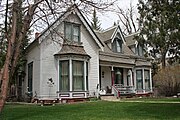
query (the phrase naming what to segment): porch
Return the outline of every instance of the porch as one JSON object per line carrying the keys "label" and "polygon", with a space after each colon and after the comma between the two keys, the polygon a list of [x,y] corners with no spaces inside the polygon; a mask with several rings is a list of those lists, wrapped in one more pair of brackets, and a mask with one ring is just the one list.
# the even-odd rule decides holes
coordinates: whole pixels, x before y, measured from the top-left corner
{"label": "porch", "polygon": [[[100,77],[99,75],[100,81],[100,95],[106,95],[111,94],[117,97],[124,96],[130,97],[133,96],[142,96],[146,95],[147,96],[152,93],[152,83],[151,79],[150,70],[149,71],[143,68],[142,69],[138,68],[130,67],[116,66],[118,67],[110,66],[100,66]],[[141,72],[141,73],[138,72],[142,71]]]}

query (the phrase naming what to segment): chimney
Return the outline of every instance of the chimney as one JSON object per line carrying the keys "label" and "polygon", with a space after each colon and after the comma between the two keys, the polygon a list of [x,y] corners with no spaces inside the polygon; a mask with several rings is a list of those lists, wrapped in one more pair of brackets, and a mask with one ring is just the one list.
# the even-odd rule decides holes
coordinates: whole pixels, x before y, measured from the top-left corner
{"label": "chimney", "polygon": [[35,39],[37,39],[39,37],[40,33],[38,32],[36,32],[35,35]]}
{"label": "chimney", "polygon": [[121,24],[120,23],[120,20],[117,20],[117,25]]}

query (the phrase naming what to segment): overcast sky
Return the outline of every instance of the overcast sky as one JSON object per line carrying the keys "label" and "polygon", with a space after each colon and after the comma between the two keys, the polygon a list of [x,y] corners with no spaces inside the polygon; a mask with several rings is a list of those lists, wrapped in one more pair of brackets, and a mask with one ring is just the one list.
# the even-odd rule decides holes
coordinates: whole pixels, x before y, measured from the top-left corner
{"label": "overcast sky", "polygon": [[[118,17],[115,13],[109,12],[107,14],[103,14],[102,16],[102,14],[98,14],[99,19],[101,23],[101,27],[104,29],[108,28],[112,26],[114,22],[117,22],[118,18]],[[128,9],[130,5],[131,2],[133,6],[136,7],[138,2],[138,0],[118,0],[118,4],[117,5],[124,10]]]}

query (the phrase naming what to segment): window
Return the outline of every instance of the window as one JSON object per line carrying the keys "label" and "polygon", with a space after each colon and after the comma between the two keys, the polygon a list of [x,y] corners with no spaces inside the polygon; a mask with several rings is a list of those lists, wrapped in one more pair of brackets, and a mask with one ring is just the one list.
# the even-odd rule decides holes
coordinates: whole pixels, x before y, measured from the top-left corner
{"label": "window", "polygon": [[80,91],[84,90],[84,62],[82,61],[73,61],[73,67],[72,65],[73,70],[72,74],[73,72],[73,90],[76,91]]}
{"label": "window", "polygon": [[142,70],[136,70],[136,74],[137,88],[138,90],[142,90],[143,88],[143,83]]}
{"label": "window", "polygon": [[69,61],[60,61],[60,66],[59,64],[60,68],[59,66],[60,76],[60,91],[69,91],[69,68],[68,70],[69,66]]}
{"label": "window", "polygon": [[59,65],[59,89],[61,92],[70,91],[81,91],[88,90],[88,67],[87,69],[88,65],[88,62],[86,62],[83,60],[81,61],[69,59],[70,60],[60,60]]}
{"label": "window", "polygon": [[28,64],[28,92],[32,92],[33,88],[33,62],[32,62]]}
{"label": "window", "polygon": [[143,56],[143,47],[142,46],[138,44],[136,48],[136,55]]}
{"label": "window", "polygon": [[149,70],[145,70],[144,72],[145,82],[145,89],[150,89],[150,74]]}
{"label": "window", "polygon": [[86,89],[88,90],[89,89],[88,86],[88,62],[86,62]]}
{"label": "window", "polygon": [[112,45],[113,52],[122,52],[122,42],[119,38],[115,38]]}
{"label": "window", "polygon": [[71,23],[69,23],[65,22],[65,38],[68,40],[76,42],[80,42],[80,25],[75,24]]}

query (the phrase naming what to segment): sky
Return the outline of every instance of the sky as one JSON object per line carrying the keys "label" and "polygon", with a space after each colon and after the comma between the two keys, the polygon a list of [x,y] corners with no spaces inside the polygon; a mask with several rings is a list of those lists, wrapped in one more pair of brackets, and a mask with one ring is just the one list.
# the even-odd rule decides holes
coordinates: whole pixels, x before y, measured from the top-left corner
{"label": "sky", "polygon": [[[104,29],[111,27],[114,23],[115,22],[117,22],[119,18],[118,17],[115,13],[111,12],[107,12],[106,14],[102,14],[98,13],[98,19],[99,19],[101,23],[101,27]],[[124,10],[128,9],[130,5],[131,2],[133,6],[136,7],[138,2],[138,0],[118,0],[118,4],[117,5]]]}
{"label": "sky", "polygon": [[[118,19],[119,19],[117,15],[115,13],[111,12],[107,12],[103,14],[99,13],[97,13],[99,19],[101,24],[101,27],[104,29],[108,28],[112,26],[113,26],[114,22],[116,22],[117,24]],[[138,2],[138,0],[118,0],[117,4],[116,3],[115,8],[117,5],[121,8],[124,10],[126,10],[130,7],[130,3],[132,3],[133,6],[136,7]],[[0,0],[0,4],[2,1],[2,4],[5,4],[5,0]],[[92,19],[90,18],[89,18],[90,20]],[[8,0],[10,1],[12,0]],[[121,26],[121,23],[120,24]]]}

